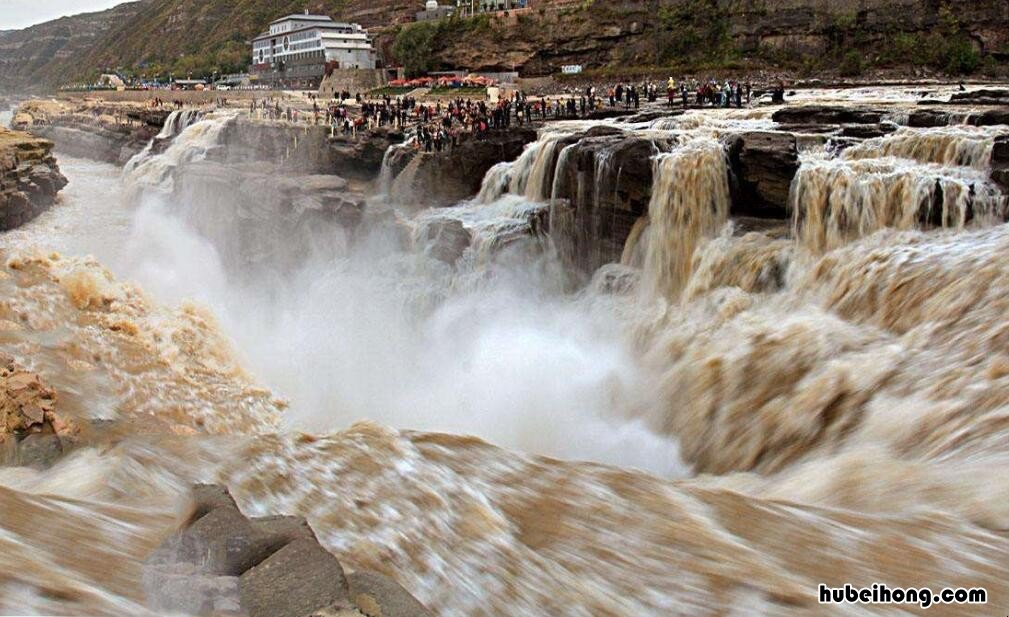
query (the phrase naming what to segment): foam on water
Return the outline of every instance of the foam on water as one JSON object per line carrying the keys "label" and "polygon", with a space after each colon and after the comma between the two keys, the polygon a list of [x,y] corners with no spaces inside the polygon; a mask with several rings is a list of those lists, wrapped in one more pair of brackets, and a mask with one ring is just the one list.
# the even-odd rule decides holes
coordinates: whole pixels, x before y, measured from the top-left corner
{"label": "foam on water", "polygon": [[[10,258],[0,277],[0,349],[29,360],[59,394],[59,411],[73,418],[125,419],[145,428],[113,447],[82,449],[50,472],[2,471],[4,577],[0,577],[0,608],[143,615],[133,576],[144,553],[177,521],[177,499],[194,479],[227,482],[248,514],[302,513],[347,567],[376,569],[391,575],[440,615],[523,615],[816,614],[816,583],[987,587],[992,597],[1006,598],[1009,436],[1009,370],[1003,317],[1009,312],[1009,232],[1002,222],[1004,199],[987,180],[983,159],[991,133],[970,128],[905,130],[840,153],[807,151],[792,191],[793,234],[735,233],[729,214],[728,170],[719,135],[740,127],[767,127],[767,112],[704,112],[621,129],[664,141],[651,155],[655,173],[649,210],[633,227],[620,264],[602,268],[587,287],[571,294],[563,255],[576,228],[552,181],[573,153],[558,140],[594,125],[568,121],[549,128],[518,160],[491,169],[479,198],[446,209],[386,211],[357,235],[279,209],[265,179],[251,201],[241,190],[217,190],[228,169],[213,161],[229,117],[198,121],[120,179],[107,167],[65,160],[71,183],[60,205],[2,242]],[[620,174],[604,152],[591,161],[602,185],[579,187],[586,204],[600,205]],[[59,556],[58,545],[91,538],[81,562]],[[818,100],[852,96],[906,103],[909,94],[823,93]],[[48,539],[29,523],[44,514],[64,531]],[[96,254],[126,285],[93,260],[52,256],[51,251]],[[92,563],[114,565],[115,577],[96,577]]]}

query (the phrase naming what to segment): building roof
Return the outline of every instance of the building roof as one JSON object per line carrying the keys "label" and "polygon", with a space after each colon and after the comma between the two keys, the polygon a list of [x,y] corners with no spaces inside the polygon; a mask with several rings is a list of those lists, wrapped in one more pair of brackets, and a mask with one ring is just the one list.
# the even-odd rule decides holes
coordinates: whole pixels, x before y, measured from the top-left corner
{"label": "building roof", "polygon": [[[256,37],[252,42],[257,42],[264,39],[288,36],[308,30],[317,29],[321,29],[325,32],[340,29],[353,28],[354,24],[339,22],[332,22],[328,24],[321,24],[299,28],[285,32],[276,34],[265,32]],[[341,32],[342,35],[351,37],[366,36],[368,35],[367,31],[362,28],[360,30],[356,30],[349,32]]]}
{"label": "building roof", "polygon": [[299,14],[292,14],[271,22],[271,25],[290,20],[315,21],[326,21],[324,22],[334,21],[329,16],[321,15]]}

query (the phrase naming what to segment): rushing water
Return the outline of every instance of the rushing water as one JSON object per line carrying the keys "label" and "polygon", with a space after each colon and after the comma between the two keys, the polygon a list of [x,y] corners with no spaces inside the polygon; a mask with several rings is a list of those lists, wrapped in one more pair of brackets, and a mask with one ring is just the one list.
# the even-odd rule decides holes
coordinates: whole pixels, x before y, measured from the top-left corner
{"label": "rushing water", "polygon": [[[766,110],[693,113],[636,124],[598,123],[645,140],[654,178],[648,202],[614,259],[573,292],[571,255],[577,242],[602,240],[605,220],[582,230],[577,208],[604,209],[630,182],[612,150],[627,143],[600,133],[587,164],[571,172],[578,150],[567,141],[592,123],[557,123],[516,160],[491,169],[477,198],[446,209],[398,212],[377,196],[354,235],[303,200],[286,206],[277,177],[217,160],[231,115],[174,119],[163,148],[148,150],[125,169],[61,157],[69,183],[57,207],[0,240],[8,262],[0,279],[0,348],[39,371],[58,393],[59,410],[70,418],[116,420],[127,438],[75,452],[50,471],[2,470],[1,610],[143,615],[138,564],[175,522],[180,497],[192,480],[226,481],[249,514],[302,513],[346,566],[386,571],[441,615],[819,615],[815,585],[986,586],[998,611],[1009,605],[1009,486],[1006,482],[1009,378],[1004,315],[1009,314],[1005,197],[986,178],[992,138],[1007,127],[906,129],[840,151],[809,148],[791,190],[792,221],[774,233],[735,233],[726,158],[718,138],[731,130],[774,128]],[[837,614],[896,614],[882,607],[849,606]],[[880,102],[908,101],[908,93],[861,95]],[[382,194],[411,183],[385,174]],[[71,542],[82,546],[79,561],[59,554]],[[973,606],[947,614],[987,614]]]}

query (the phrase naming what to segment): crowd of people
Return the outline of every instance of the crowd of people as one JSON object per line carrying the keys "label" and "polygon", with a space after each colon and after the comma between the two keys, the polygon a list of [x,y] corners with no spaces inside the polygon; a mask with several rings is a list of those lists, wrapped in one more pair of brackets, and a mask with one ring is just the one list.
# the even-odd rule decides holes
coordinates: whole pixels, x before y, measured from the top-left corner
{"label": "crowd of people", "polygon": [[[491,130],[503,130],[540,121],[587,118],[616,109],[632,110],[641,108],[642,99],[653,104],[662,97],[662,83],[651,81],[632,83],[624,81],[607,87],[588,86],[579,92],[531,97],[521,91],[511,92],[495,101],[458,97],[454,99],[422,102],[408,95],[394,97],[387,94],[376,97],[366,97],[359,93],[341,92],[328,101],[320,100],[317,95],[308,95],[309,109],[292,104],[291,99],[267,98],[250,101],[249,109],[252,116],[266,119],[328,126],[332,134],[356,137],[360,132],[386,128],[405,131],[412,135],[415,147],[427,152],[438,152],[457,145],[462,135],[471,135],[480,140]],[[751,104],[753,89],[749,81],[736,80],[678,81],[670,76],[665,85],[666,102],[669,106],[741,108]],[[774,100],[783,100],[784,84],[772,90]]]}

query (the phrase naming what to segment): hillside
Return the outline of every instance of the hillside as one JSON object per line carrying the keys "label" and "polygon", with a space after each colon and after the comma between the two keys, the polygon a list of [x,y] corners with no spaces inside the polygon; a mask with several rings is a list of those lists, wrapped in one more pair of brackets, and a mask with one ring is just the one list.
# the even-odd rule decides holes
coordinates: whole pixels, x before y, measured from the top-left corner
{"label": "hillside", "polygon": [[179,74],[219,71],[230,72],[244,68],[248,53],[247,41],[263,30],[269,22],[283,15],[311,10],[358,22],[368,27],[381,26],[409,19],[415,10],[412,4],[386,0],[139,0],[107,11],[62,18],[20,31],[0,32],[0,89],[50,87],[92,75],[106,68],[134,68],[139,73],[173,72]]}
{"label": "hillside", "polygon": [[565,63],[616,74],[658,66],[675,67],[693,71],[723,68],[742,70],[759,67],[810,73],[838,71],[852,75],[873,67],[900,67],[907,73],[917,67],[956,74],[1004,70],[1009,57],[1009,2],[998,0],[627,0],[613,4],[599,1],[567,2],[555,0],[524,14],[502,19],[410,26],[398,35],[396,51],[413,72],[458,66],[486,70],[519,68],[524,75],[556,74]]}
{"label": "hillside", "polygon": [[517,70],[528,76],[555,74],[564,64],[579,64],[603,74],[659,67],[689,70],[770,68],[810,74],[832,71],[851,76],[875,68],[925,69],[957,74],[978,73],[1003,74],[1009,57],[1009,3],[1004,0],[675,0],[541,0],[529,11],[497,19],[448,20],[437,24],[410,24],[413,12],[422,4],[382,0],[141,0],[104,12],[61,19],[21,31],[0,34],[0,87],[53,86],[115,67],[148,74],[203,75],[241,71],[248,58],[248,42],[276,17],[309,9],[380,30],[377,40],[389,64],[404,63],[412,73],[441,68]]}
{"label": "hillside", "polygon": [[0,32],[0,90],[13,89],[39,88],[69,80],[81,72],[80,58],[104,43],[106,36],[115,25],[127,23],[134,19],[151,0],[141,0],[121,5],[107,11],[83,14],[51,21],[22,30]]}
{"label": "hillside", "polygon": [[82,60],[86,66],[133,66],[143,63],[148,72],[171,71],[177,74],[203,73],[215,70],[227,73],[243,69],[249,54],[248,41],[264,30],[267,24],[278,17],[309,10],[360,23],[367,27],[383,26],[409,17],[416,10],[408,3],[385,0],[364,1],[360,0],[150,0],[148,8],[131,20],[120,23],[110,31],[102,45],[94,47]]}

